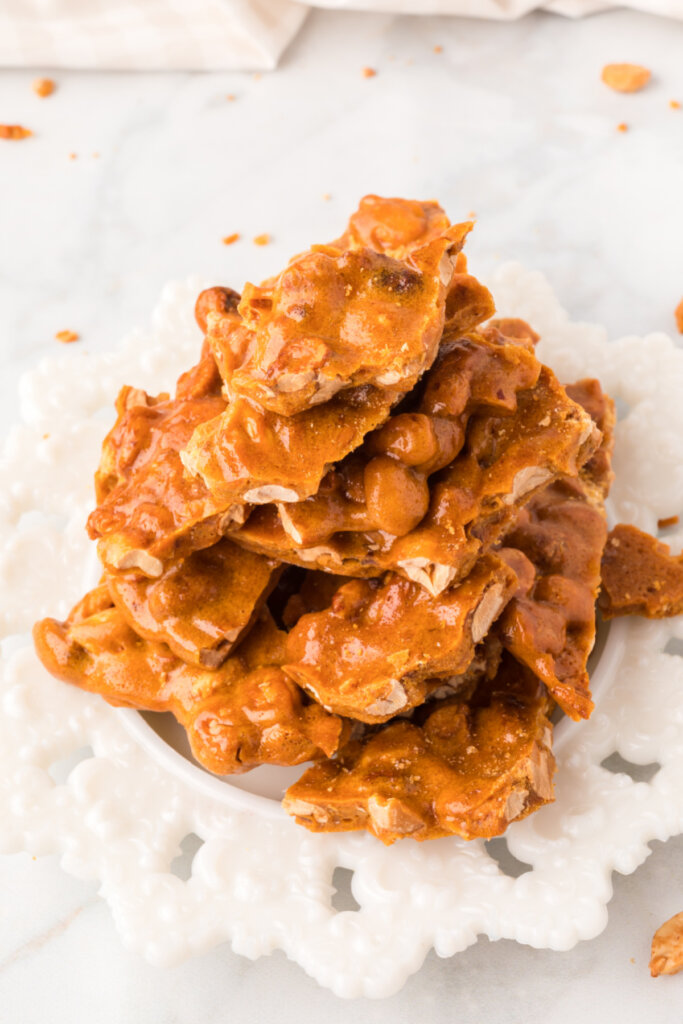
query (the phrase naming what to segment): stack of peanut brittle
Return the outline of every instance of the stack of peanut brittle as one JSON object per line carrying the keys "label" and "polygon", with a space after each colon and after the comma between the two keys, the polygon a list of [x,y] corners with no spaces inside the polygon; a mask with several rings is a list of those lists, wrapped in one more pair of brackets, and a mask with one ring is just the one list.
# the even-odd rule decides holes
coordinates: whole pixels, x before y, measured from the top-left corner
{"label": "stack of peanut brittle", "polygon": [[205,337],[197,365],[179,379],[174,397],[124,387],[96,475],[96,506],[87,523],[103,564],[103,578],[62,623],[48,618],[35,627],[36,650],[49,672],[121,706],[173,713],[187,731],[196,760],[216,774],[240,773],[263,764],[295,765],[313,762],[285,795],[284,806],[298,822],[315,831],[366,829],[381,839],[492,836],[553,798],[552,711],[555,704],[575,720],[592,713],[586,663],[595,638],[595,608],[606,529],[603,505],[611,477],[612,404],[592,379],[564,387],[535,356],[536,334],[521,320],[495,320],[492,296],[468,271],[462,248],[472,224],[451,225],[438,204],[367,196],[340,238],[297,255],[278,276],[238,293],[215,287],[200,294],[195,313]]}

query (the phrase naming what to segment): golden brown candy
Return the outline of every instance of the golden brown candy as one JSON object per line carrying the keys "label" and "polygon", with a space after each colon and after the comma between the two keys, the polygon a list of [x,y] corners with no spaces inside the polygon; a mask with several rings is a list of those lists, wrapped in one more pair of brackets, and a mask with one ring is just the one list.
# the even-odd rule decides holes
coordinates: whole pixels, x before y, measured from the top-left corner
{"label": "golden brown candy", "polygon": [[569,479],[554,483],[532,499],[520,515],[517,524],[506,536],[504,543],[526,555],[536,571],[529,589],[518,594],[507,606],[498,625],[503,644],[517,659],[525,664],[544,682],[552,696],[572,719],[588,718],[593,708],[586,665],[595,637],[595,603],[600,582],[600,560],[607,532],[603,514],[586,501],[581,485]]}
{"label": "golden brown candy", "polygon": [[216,501],[227,506],[242,502],[261,504],[274,501],[296,501],[315,493],[330,464],[341,459],[361,443],[365,434],[385,421],[397,397],[394,392],[363,386],[340,393],[326,403],[287,417],[263,409],[246,399],[238,399],[230,404],[222,415],[199,425],[182,453],[183,464],[202,486],[206,486]]}
{"label": "golden brown candy", "polygon": [[366,722],[382,722],[423,702],[432,687],[432,677],[449,677],[464,672],[473,659],[475,646],[484,638],[515,588],[517,576],[495,557],[483,557],[465,581],[435,598],[417,584],[388,573],[382,580],[354,580],[340,586],[326,609],[301,616],[287,637],[285,670],[295,681],[325,707],[334,712]]}
{"label": "golden brown candy", "polygon": [[240,295],[232,289],[221,286],[215,286],[202,291],[195,302],[195,319],[201,331],[206,334],[209,314],[214,313],[224,317],[236,312],[240,299]]}
{"label": "golden brown candy", "polygon": [[[509,549],[500,553],[518,574],[520,590],[503,612],[497,628],[505,647],[541,679],[562,709],[573,719],[588,718],[593,708],[586,665],[595,640],[595,605],[600,584],[600,562],[607,534],[603,504],[612,479],[611,462],[614,414],[613,402],[603,394],[597,381],[584,380],[566,389],[589,413],[603,435],[599,448],[581,470],[578,478],[568,476],[555,481],[532,498],[503,542]],[[519,556],[524,557],[530,571],[527,575],[520,572]]]}
{"label": "golden brown candy", "polygon": [[105,441],[96,480],[98,506],[88,521],[105,565],[104,583],[81,600],[64,624],[47,618],[34,629],[37,651],[50,672],[118,705],[175,714],[200,764],[219,774],[270,764],[317,762],[289,792],[285,804],[298,821],[317,832],[365,828],[381,838],[489,837],[553,798],[548,714],[553,697],[575,718],[592,710],[585,663],[595,635],[594,606],[605,527],[603,503],[609,487],[614,409],[595,381],[583,380],[565,390],[535,356],[536,333],[521,320],[496,319],[490,292],[469,274],[462,246],[472,224],[450,225],[439,204],[366,196],[340,239],[297,255],[279,275],[239,294],[226,287],[207,288],[197,299],[195,317],[206,338],[199,364],[180,378],[174,398],[125,388],[119,397],[117,422]]}
{"label": "golden brown candy", "polygon": [[614,430],[616,419],[615,405],[612,399],[602,391],[599,380],[585,378],[573,384],[566,385],[565,391],[570,398],[582,406],[591,417],[602,434],[599,446],[591,457],[582,467],[579,475],[588,500],[601,509],[608,494],[614,475],[611,466],[614,443]]}
{"label": "golden brown candy", "polygon": [[224,539],[216,544],[166,564],[160,577],[152,579],[134,571],[107,573],[106,580],[113,601],[135,631],[146,639],[165,642],[177,656],[186,661],[212,668],[220,666],[236,643],[252,623],[282,570],[275,562],[247,551]]}
{"label": "golden brown candy", "polygon": [[246,285],[239,306],[241,321],[231,316],[225,325],[218,314],[209,314],[207,338],[212,346],[231,396],[249,398],[265,409],[289,416],[327,400],[339,391],[364,384],[408,391],[435,357],[444,324],[446,295],[453,271],[453,260],[472,225],[459,225],[401,261],[369,249],[345,251],[319,246],[295,259],[277,278],[274,286]]}
{"label": "golden brown candy", "polygon": [[425,393],[414,411],[395,414],[380,428],[368,435],[362,449],[326,475],[314,497],[295,503],[278,503],[278,514],[257,512],[237,537],[238,542],[291,561],[359,575],[373,575],[388,567],[402,571],[386,550],[396,537],[410,532],[427,512],[427,478],[451,462],[463,446],[467,421],[474,411],[515,411],[517,391],[535,385],[542,367],[520,344],[506,344],[497,332],[495,338],[473,336],[447,343],[427,377]]}
{"label": "golden brown candy", "polygon": [[404,259],[413,252],[442,235],[451,225],[445,213],[438,203],[431,201],[426,202],[396,198],[386,198],[371,194],[362,198],[358,208],[351,216],[345,233],[330,245],[342,249],[355,249],[370,248],[376,252],[386,254],[398,259]]}
{"label": "golden brown candy", "polygon": [[156,577],[162,575],[163,561],[215,543],[233,521],[245,518],[242,505],[226,506],[216,502],[201,480],[186,473],[178,454],[198,424],[215,417],[226,406],[219,390],[221,386],[212,354],[205,348],[199,364],[179,380],[175,399],[163,394],[154,399],[139,389],[124,387],[117,400],[118,419],[104,441],[100,465],[95,478],[98,506],[89,517],[88,528],[91,538],[99,540],[98,551],[104,564],[113,569],[138,569],[146,575]]}
{"label": "golden brown candy", "polygon": [[602,560],[602,589],[599,601],[601,611],[604,618],[635,614],[651,618],[660,618],[683,614],[683,555],[672,556],[669,546],[631,525],[619,524],[609,533]]}
{"label": "golden brown candy", "polygon": [[[480,553],[497,540],[537,489],[562,473],[575,473],[594,451],[600,436],[588,416],[523,344],[473,336],[446,345],[428,376],[423,396],[415,413],[399,413],[366,439],[363,449],[327,475],[316,495],[299,503],[279,503],[276,510],[258,510],[235,534],[235,541],[270,557],[348,575],[373,576],[388,568],[415,581],[435,595],[466,574]],[[427,513],[417,518],[426,503],[425,481],[438,472],[430,486]]]}
{"label": "golden brown candy", "polygon": [[366,829],[388,844],[405,837],[421,840],[456,834],[468,839],[500,835],[508,825],[553,799],[554,760],[550,748],[552,728],[548,719],[549,703],[542,686],[528,670],[507,660],[492,681],[484,681],[470,700],[455,697],[433,702],[415,714],[412,721],[394,721],[343,748],[338,757],[313,766],[285,793],[284,808],[311,831],[343,831]]}
{"label": "golden brown candy", "polygon": [[655,933],[652,941],[650,967],[651,977],[657,977],[663,974],[670,975],[678,973],[683,967],[683,913],[678,913],[664,923]]}
{"label": "golden brown candy", "polygon": [[262,764],[296,764],[325,755],[331,757],[345,734],[344,722],[305,698],[299,689],[278,667],[283,654],[282,637],[268,617],[262,618],[239,649],[215,672],[182,661],[164,644],[142,639],[132,630],[118,610],[112,605],[104,584],[78,604],[65,623],[47,618],[34,627],[34,639],[39,657],[49,672],[58,678],[105,697],[112,704],[160,712],[169,711],[186,727],[195,758],[214,773],[239,773]]}

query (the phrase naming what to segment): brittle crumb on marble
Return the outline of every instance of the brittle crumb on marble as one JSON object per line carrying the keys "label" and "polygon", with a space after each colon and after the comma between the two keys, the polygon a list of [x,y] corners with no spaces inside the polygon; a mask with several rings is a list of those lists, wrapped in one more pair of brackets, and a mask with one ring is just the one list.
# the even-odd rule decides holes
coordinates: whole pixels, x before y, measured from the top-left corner
{"label": "brittle crumb on marble", "polygon": [[678,913],[663,924],[655,933],[652,941],[650,967],[651,977],[657,977],[663,974],[675,974],[683,968],[683,913]]}
{"label": "brittle crumb on marble", "polygon": [[662,529],[677,525],[679,522],[679,516],[677,515],[667,517],[658,519],[658,523],[657,524],[659,529]]}
{"label": "brittle crumb on marble", "polygon": [[683,297],[678,304],[674,312],[677,328],[679,332],[683,334]]}
{"label": "brittle crumb on marble", "polygon": [[57,332],[55,335],[56,340],[66,344],[75,342],[80,339],[80,335],[76,332],[69,330],[63,330]]}
{"label": "brittle crumb on marble", "polygon": [[665,618],[683,613],[683,555],[671,555],[669,545],[629,524],[617,524],[609,534],[602,560],[602,589],[598,602],[604,619],[634,614],[652,618]]}
{"label": "brittle crumb on marble", "polygon": [[236,232],[226,236],[222,238],[222,243],[227,246],[231,245],[237,242],[240,238],[240,234]]}
{"label": "brittle crumb on marble", "polygon": [[253,238],[253,242],[255,245],[262,246],[268,245],[271,239],[269,233],[265,233],[257,235]]}
{"label": "brittle crumb on marble", "polygon": [[374,77],[377,75],[377,71],[370,67],[364,67],[362,71],[363,77],[368,78]]}
{"label": "brittle crumb on marble", "polygon": [[32,88],[35,94],[41,98],[45,98],[53,94],[56,88],[56,83],[51,78],[36,78],[32,84]]}
{"label": "brittle crumb on marble", "polygon": [[601,75],[601,79],[607,86],[616,91],[626,93],[639,91],[647,85],[651,77],[651,71],[643,66],[626,63],[620,64],[608,64],[604,66]]}
{"label": "brittle crumb on marble", "polygon": [[16,125],[0,124],[0,139],[15,140],[21,140],[32,136],[33,132],[29,129],[20,125]]}

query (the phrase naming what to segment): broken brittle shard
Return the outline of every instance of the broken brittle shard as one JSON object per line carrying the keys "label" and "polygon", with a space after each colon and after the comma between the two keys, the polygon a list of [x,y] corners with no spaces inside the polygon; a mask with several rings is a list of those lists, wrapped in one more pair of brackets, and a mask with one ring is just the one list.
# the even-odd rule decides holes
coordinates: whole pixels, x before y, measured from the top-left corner
{"label": "broken brittle shard", "polygon": [[678,973],[683,967],[683,913],[678,913],[668,920],[658,928],[653,937],[651,949],[650,970],[652,978],[662,975],[672,975]]}
{"label": "broken brittle shard", "polygon": [[285,416],[265,410],[248,400],[239,398],[229,404],[222,415],[198,425],[180,455],[189,477],[196,476],[200,486],[205,486],[218,502],[226,506],[247,502],[257,505],[277,501],[297,501],[315,493],[329,467],[359,445],[366,434],[385,421],[397,399],[395,392],[365,385],[337,394],[327,402],[291,416]]}
{"label": "broken brittle shard", "polygon": [[361,199],[358,209],[351,215],[347,228],[341,237],[329,244],[344,250],[368,248],[400,260],[444,234],[450,227],[449,219],[439,204],[433,201],[420,201],[367,195]]}
{"label": "broken brittle shard", "polygon": [[175,398],[163,394],[153,398],[140,389],[124,387],[117,400],[117,421],[104,440],[101,461],[95,479],[98,506],[89,516],[88,527],[91,538],[99,540],[98,553],[105,566],[121,570],[137,568],[148,576],[157,577],[163,572],[163,561],[218,542],[231,523],[244,519],[244,508],[238,504],[225,507],[217,503],[202,481],[186,474],[179,453],[190,438],[197,425],[216,416],[225,406],[215,362],[206,346],[199,364],[179,380]]}
{"label": "broken brittle shard", "polygon": [[468,839],[500,835],[508,825],[553,799],[554,758],[550,750],[552,727],[548,719],[550,703],[542,685],[529,670],[514,663],[508,656],[493,679],[483,681],[469,700],[455,696],[426,705],[409,720],[395,720],[344,747],[336,759],[322,762],[309,769],[285,794],[284,808],[311,831],[344,831],[366,829],[388,844],[406,836],[419,840],[455,835]]}
{"label": "broken brittle shard", "polygon": [[34,638],[39,656],[53,676],[101,695],[114,705],[160,712],[170,711],[187,730],[193,752],[199,762],[217,774],[242,772],[262,763],[290,765],[333,754],[347,729],[341,719],[308,700],[280,668],[284,638],[267,615],[258,620],[238,653],[228,658],[216,671],[183,662],[163,643],[144,640],[134,632],[112,602],[105,583],[88,594],[72,611],[65,623],[46,618],[35,627]]}
{"label": "broken brittle shard", "polygon": [[382,722],[423,702],[438,677],[450,677],[464,672],[473,660],[475,646],[484,638],[516,587],[517,577],[500,558],[483,557],[466,580],[435,598],[419,585],[390,573],[379,580],[354,580],[339,587],[327,609],[302,615],[287,637],[284,671],[328,710],[365,722]]}
{"label": "broken brittle shard", "polygon": [[435,595],[466,575],[478,556],[495,543],[537,489],[564,473],[574,474],[594,454],[600,435],[587,412],[568,397],[548,368],[542,367],[522,341],[507,339],[494,327],[483,335],[472,335],[445,343],[436,363],[426,376],[424,392],[414,411],[399,412],[367,438],[362,448],[324,478],[317,494],[304,501],[257,510],[234,536],[236,542],[263,554],[300,565],[360,577],[373,576],[388,568],[418,583]]}
{"label": "broken brittle shard", "polygon": [[216,544],[165,564],[162,576],[150,578],[134,570],[107,572],[105,578],[112,600],[136,633],[145,639],[165,642],[177,656],[187,661],[215,669],[221,665],[233,647],[252,624],[282,571],[276,562],[237,547],[226,537]]}
{"label": "broken brittle shard", "polygon": [[[358,244],[357,232],[349,249],[344,237],[331,245],[319,245],[295,257],[279,275],[260,286],[246,284],[237,311],[211,311],[207,317],[207,335],[231,399],[240,396],[253,400],[263,409],[289,416],[324,402],[340,391],[363,384],[407,392],[435,358],[444,325],[447,298],[455,270],[455,261],[472,226],[471,222],[450,226],[441,210],[440,231],[428,231],[420,246],[401,246],[402,255]],[[394,231],[396,241],[402,232]]]}
{"label": "broken brittle shard", "polygon": [[[206,322],[207,336],[231,400],[227,409],[213,420],[200,424],[181,455],[187,471],[200,477],[215,496],[227,504],[242,501],[257,504],[300,501],[316,493],[325,472],[360,445],[365,435],[381,425],[401,398],[434,361],[443,332],[447,303],[451,315],[456,315],[460,301],[448,292],[454,275],[455,260],[471,224],[450,228],[401,262],[370,249],[339,250],[321,246],[297,258],[275,279],[259,289],[248,285],[236,310],[229,301],[216,301],[201,318]],[[460,304],[470,303],[469,323],[472,327],[492,311],[492,306],[474,307],[470,293],[462,293]]]}
{"label": "broken brittle shard", "polygon": [[[613,403],[602,392],[597,381],[583,381],[566,388],[591,414],[603,437],[600,446],[578,475],[561,477],[535,495],[521,512],[503,543],[515,551],[506,558],[520,576],[520,589],[504,611],[497,628],[504,646],[541,679],[563,711],[573,719],[588,718],[593,708],[586,662],[595,642],[595,604],[600,586],[602,555],[607,535],[603,503],[611,481]],[[520,572],[519,553],[525,557],[529,573]]]}
{"label": "broken brittle shard", "polygon": [[683,555],[672,555],[669,546],[631,525],[619,524],[610,531],[605,548],[602,563],[602,589],[599,601],[601,611],[604,618],[635,614],[651,618],[660,618],[683,614]]}

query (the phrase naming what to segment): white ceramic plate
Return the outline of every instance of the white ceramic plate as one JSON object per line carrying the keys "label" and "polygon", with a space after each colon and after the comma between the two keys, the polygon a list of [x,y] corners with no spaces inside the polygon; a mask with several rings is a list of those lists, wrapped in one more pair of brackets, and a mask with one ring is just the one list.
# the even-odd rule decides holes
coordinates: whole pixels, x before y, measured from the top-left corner
{"label": "white ceramic plate", "polygon": [[[168,387],[196,358],[200,341],[191,313],[201,281],[167,286],[148,330],[135,333],[106,356],[71,351],[46,361],[22,381],[22,420],[6,443],[0,463],[0,700],[0,816],[3,851],[60,852],[66,872],[98,879],[124,941],[154,963],[170,964],[227,940],[237,952],[253,958],[280,947],[323,985],[344,996],[384,996],[396,991],[433,946],[440,956],[451,956],[474,942],[479,934],[562,950],[599,933],[606,923],[612,871],[632,872],[648,855],[647,842],[683,832],[683,623],[679,618],[662,622],[617,620],[593,655],[596,708],[590,722],[557,727],[557,801],[509,829],[503,840],[465,842],[455,838],[420,844],[407,840],[388,848],[366,834],[312,835],[286,817],[275,798],[299,771],[264,768],[229,781],[214,778],[190,761],[179,733],[167,732],[166,718],[112,709],[103,700],[52,680],[37,661],[27,636],[33,621],[47,614],[61,616],[82,595],[84,572],[92,572],[92,551],[82,526],[92,502],[91,477],[119,386],[131,382],[153,393]],[[501,315],[526,317],[542,335],[538,354],[566,381],[595,375],[619,403],[612,513],[655,533],[657,520],[683,510],[683,354],[664,334],[609,342],[603,328],[570,322],[541,276],[507,264],[491,283]],[[350,870],[357,911],[335,909],[333,875],[338,866]],[[633,765],[653,765],[649,782],[613,769],[615,753]],[[175,863],[181,848],[196,847],[190,878],[178,878]],[[530,869],[517,877],[513,857]],[[683,533],[666,539],[680,549]]]}

